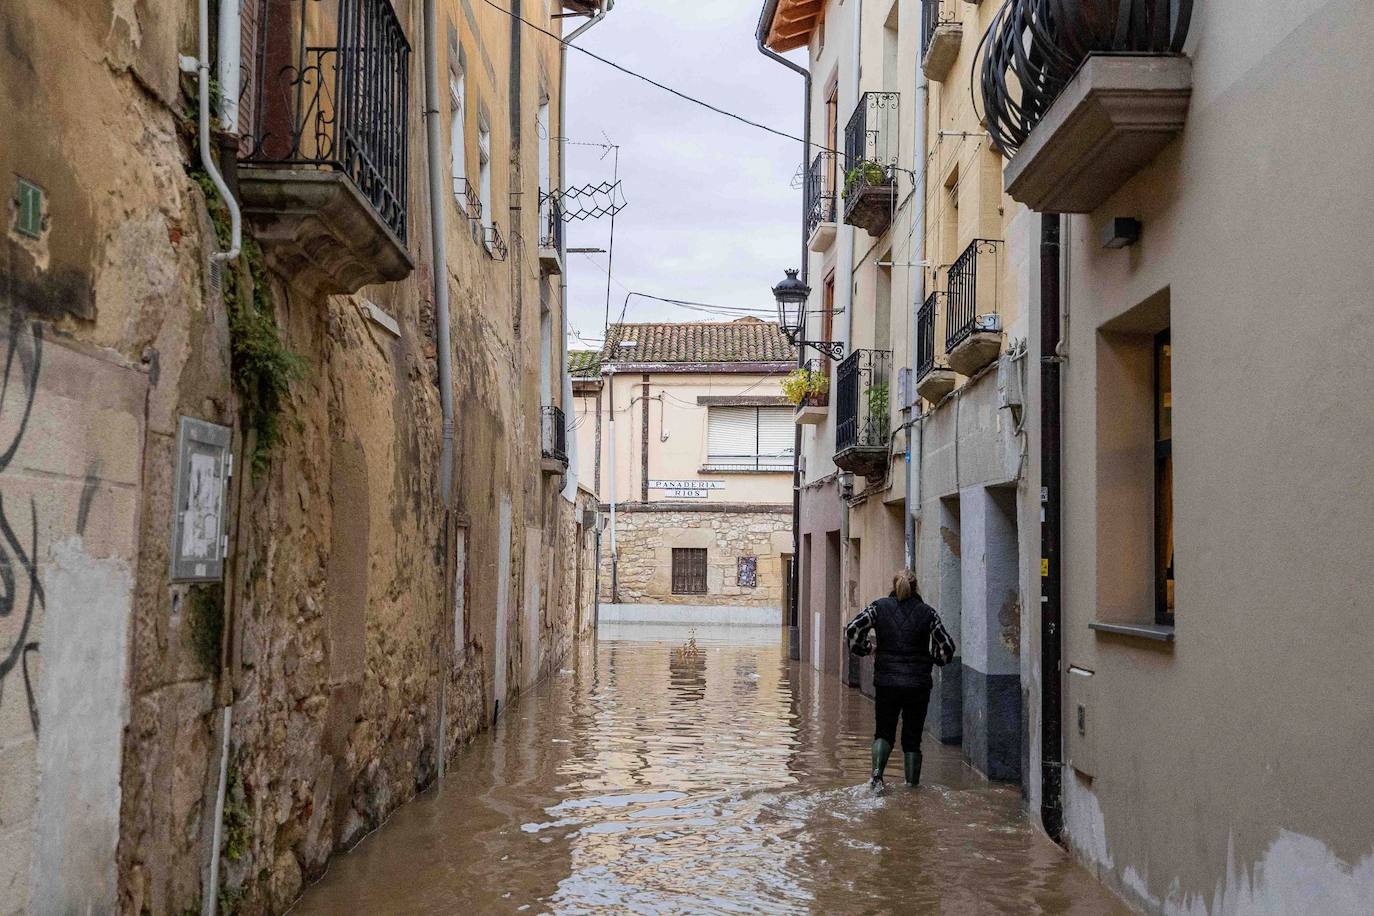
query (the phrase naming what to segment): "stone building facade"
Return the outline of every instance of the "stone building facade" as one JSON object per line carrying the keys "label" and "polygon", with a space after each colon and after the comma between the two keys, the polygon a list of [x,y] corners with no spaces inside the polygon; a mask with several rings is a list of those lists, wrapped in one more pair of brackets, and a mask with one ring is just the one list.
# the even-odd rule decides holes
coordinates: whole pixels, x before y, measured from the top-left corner
{"label": "stone building facade", "polygon": [[602,351],[574,353],[571,359],[582,483],[597,492],[608,528],[602,535],[600,598],[603,603],[684,606],[680,619],[690,619],[694,608],[711,605],[753,607],[778,615],[787,598],[787,572],[792,550],[791,485],[794,409],[781,397],[781,377],[796,365],[795,353],[776,324],[750,318],[729,322],[614,324]]}
{"label": "stone building facade", "polygon": [[[197,4],[179,1],[56,3],[7,3],[0,69],[0,174],[8,200],[0,242],[0,336],[7,355],[0,420],[4,568],[16,571],[0,610],[0,912],[187,912],[211,896],[236,913],[282,912],[327,862],[438,777],[453,752],[560,661],[593,617],[578,597],[578,575],[596,556],[566,463],[538,409],[563,405],[561,252],[551,244],[543,192],[558,186],[562,60],[556,42],[529,40],[518,23],[492,7],[438,0],[435,41],[442,161],[429,161],[425,131],[425,3],[340,0],[351,11],[363,10],[385,41],[391,94],[370,100],[391,131],[363,137],[387,168],[370,174],[312,144],[299,111],[274,108],[297,46],[283,35],[344,47],[337,3],[240,0],[238,30],[208,23],[207,33],[240,37],[239,109],[213,98],[215,158],[244,217],[241,252],[221,265],[210,258],[232,244],[232,215],[200,157],[197,76],[181,71],[178,56],[199,56]],[[444,442],[436,274],[449,298],[454,418],[451,491],[442,490]],[[524,13],[557,31],[550,8],[531,6]],[[430,200],[429,170],[440,173],[443,196]],[[230,49],[215,42],[206,61],[213,69]]]}

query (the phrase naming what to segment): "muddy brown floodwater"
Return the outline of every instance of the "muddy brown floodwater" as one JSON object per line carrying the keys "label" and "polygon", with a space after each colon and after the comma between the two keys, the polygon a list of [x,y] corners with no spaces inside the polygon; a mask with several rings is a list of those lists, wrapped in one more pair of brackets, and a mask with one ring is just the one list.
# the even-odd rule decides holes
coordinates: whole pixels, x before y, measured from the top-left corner
{"label": "muddy brown floodwater", "polygon": [[962,763],[959,750],[926,739],[923,785],[913,792],[901,787],[900,748],[888,770],[888,792],[876,797],[865,786],[873,708],[858,692],[791,663],[774,629],[695,630],[695,651],[684,650],[685,629],[626,626],[602,632],[568,667],[510,708],[495,729],[479,737],[453,760],[446,777],[335,863],[293,909],[296,914],[535,913],[1126,913],[1122,906],[1025,820],[1016,788],[990,784]]}

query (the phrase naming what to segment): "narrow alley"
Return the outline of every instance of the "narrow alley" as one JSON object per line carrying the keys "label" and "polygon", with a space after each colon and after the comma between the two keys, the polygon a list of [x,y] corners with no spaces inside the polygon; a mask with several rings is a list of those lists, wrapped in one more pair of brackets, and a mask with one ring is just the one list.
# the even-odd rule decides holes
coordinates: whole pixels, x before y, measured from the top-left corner
{"label": "narrow alley", "polygon": [[862,695],[791,661],[775,628],[603,625],[598,642],[585,642],[578,658],[512,707],[497,726],[479,736],[453,760],[447,776],[333,864],[291,912],[299,914],[362,913],[814,912],[1091,913],[1129,912],[1026,820],[1016,788],[988,783],[962,762],[958,746],[946,747],[925,735],[925,784],[913,792],[889,771],[886,794],[877,797],[866,787],[872,706]]}

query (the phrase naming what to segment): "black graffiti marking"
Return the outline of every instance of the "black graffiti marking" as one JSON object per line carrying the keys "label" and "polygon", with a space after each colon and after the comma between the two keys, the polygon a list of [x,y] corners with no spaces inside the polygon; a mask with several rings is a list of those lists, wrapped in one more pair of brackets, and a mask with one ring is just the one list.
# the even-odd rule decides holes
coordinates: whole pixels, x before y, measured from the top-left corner
{"label": "black graffiti marking", "polygon": [[84,536],[90,509],[98,488],[100,471],[102,466],[101,460],[97,457],[91,463],[88,469],[79,503],[76,530],[78,536]]}
{"label": "black graffiti marking", "polygon": [[[11,670],[22,660],[27,703],[32,727],[37,734],[39,717],[28,661],[28,654],[39,651],[39,642],[27,640],[36,608],[47,604],[37,569],[38,533],[36,502],[31,496],[29,501],[32,543],[27,553],[15,532],[4,509],[3,493],[0,493],[0,594],[0,618],[11,617],[15,608],[18,584],[16,565],[25,571],[29,592],[18,636],[6,654],[0,657],[0,688]],[[9,339],[3,378],[0,382],[0,412],[8,393],[16,356],[22,369],[20,379],[25,388],[25,403],[18,427],[9,445],[0,455],[0,473],[7,469],[23,440],[37,393],[37,384],[42,362],[42,333],[40,324],[31,324],[32,350],[21,348],[25,334],[24,321],[16,314],[11,316]]]}

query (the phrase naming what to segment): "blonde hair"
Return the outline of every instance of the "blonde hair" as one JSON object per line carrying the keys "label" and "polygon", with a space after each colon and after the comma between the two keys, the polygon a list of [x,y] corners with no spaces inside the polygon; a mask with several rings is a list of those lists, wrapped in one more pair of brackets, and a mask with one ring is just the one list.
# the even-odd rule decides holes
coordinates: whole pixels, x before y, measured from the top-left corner
{"label": "blonde hair", "polygon": [[899,600],[905,601],[914,595],[918,595],[916,575],[909,569],[904,569],[893,578],[893,590],[895,597]]}

